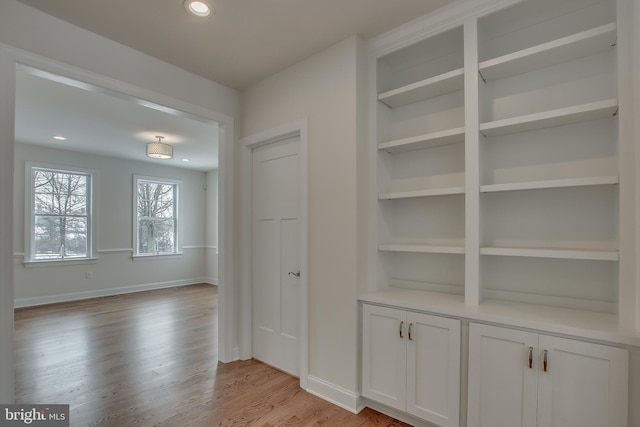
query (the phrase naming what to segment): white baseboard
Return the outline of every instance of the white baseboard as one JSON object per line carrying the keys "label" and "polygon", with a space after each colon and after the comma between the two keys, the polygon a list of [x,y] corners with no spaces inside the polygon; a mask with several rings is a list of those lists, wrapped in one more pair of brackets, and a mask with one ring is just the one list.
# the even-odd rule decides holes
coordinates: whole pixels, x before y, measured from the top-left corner
{"label": "white baseboard", "polygon": [[385,405],[372,401],[366,399],[362,399],[363,408],[368,407],[386,415],[413,426],[416,427],[440,427],[436,425],[420,419],[413,416],[405,412],[400,411],[389,407]]}
{"label": "white baseboard", "polygon": [[73,301],[99,297],[112,296],[122,294],[175,287],[184,286],[202,283],[208,283],[206,278],[201,277],[181,280],[144,284],[113,288],[92,290],[38,297],[22,298],[14,300],[14,308],[19,308],[35,306],[55,303]]}
{"label": "white baseboard", "polygon": [[218,286],[219,285],[218,280],[218,278],[208,277],[204,277],[202,283],[204,283]]}
{"label": "white baseboard", "polygon": [[316,377],[309,375],[307,378],[307,387],[306,391],[336,405],[353,413],[357,413],[362,409],[359,400],[359,396],[355,393]]}

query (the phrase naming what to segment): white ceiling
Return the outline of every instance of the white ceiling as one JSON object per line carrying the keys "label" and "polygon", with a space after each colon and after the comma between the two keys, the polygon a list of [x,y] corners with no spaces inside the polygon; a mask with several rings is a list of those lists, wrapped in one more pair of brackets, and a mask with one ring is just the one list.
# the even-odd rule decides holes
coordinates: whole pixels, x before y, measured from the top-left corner
{"label": "white ceiling", "polygon": [[[139,105],[128,99],[124,99],[104,93],[79,88],[28,73],[20,70],[17,74],[16,101],[16,141],[68,150],[157,163],[163,165],[205,171],[216,169],[218,165],[218,127],[216,123],[206,123]],[[164,142],[174,146],[174,158],[169,160],[157,160],[146,157],[146,143],[154,141],[156,135],[165,136]],[[64,142],[53,139],[54,134],[68,137]],[[183,162],[181,158],[189,158],[189,163]]]}
{"label": "white ceiling", "polygon": [[18,0],[26,4],[78,26],[227,86],[240,90],[264,78],[355,34],[367,39],[403,24],[446,4],[452,0],[209,0],[215,13],[205,18],[198,18],[187,13],[183,5],[184,0]]}
{"label": "white ceiling", "polygon": [[[224,85],[241,90],[354,34],[358,34],[367,39],[410,21],[448,3],[453,0],[208,0],[214,6],[214,14],[206,18],[197,18],[187,13],[182,0],[18,0],[46,13]],[[16,98],[16,139],[22,142],[56,147],[64,149],[139,160],[204,171],[215,169],[218,165],[217,125],[205,123],[138,105],[130,100],[97,91],[86,90],[19,71]],[[165,142],[174,145],[174,159],[163,161],[150,159],[145,156],[145,144],[154,140],[155,135],[165,135]],[[52,140],[54,134],[61,134],[68,138],[65,142]],[[190,158],[190,163],[181,162],[181,158]]]}

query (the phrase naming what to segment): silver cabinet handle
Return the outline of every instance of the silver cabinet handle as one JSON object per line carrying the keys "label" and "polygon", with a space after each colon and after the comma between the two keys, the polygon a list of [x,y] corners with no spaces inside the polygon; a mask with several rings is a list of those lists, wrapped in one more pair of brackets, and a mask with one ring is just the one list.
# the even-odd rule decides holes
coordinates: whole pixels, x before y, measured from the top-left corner
{"label": "silver cabinet handle", "polygon": [[409,340],[413,340],[412,337],[412,329],[413,323],[410,323],[408,329],[408,338]]}
{"label": "silver cabinet handle", "polygon": [[528,358],[528,365],[529,369],[532,369],[533,361],[533,347],[529,347]]}
{"label": "silver cabinet handle", "polygon": [[548,372],[548,352],[549,351],[545,350],[543,352],[543,370],[544,372]]}
{"label": "silver cabinet handle", "polygon": [[404,323],[405,322],[401,321],[399,327],[399,334],[400,338],[403,338],[403,329]]}
{"label": "silver cabinet handle", "polygon": [[296,277],[300,277],[300,271],[296,272],[288,272],[288,275],[292,275]]}

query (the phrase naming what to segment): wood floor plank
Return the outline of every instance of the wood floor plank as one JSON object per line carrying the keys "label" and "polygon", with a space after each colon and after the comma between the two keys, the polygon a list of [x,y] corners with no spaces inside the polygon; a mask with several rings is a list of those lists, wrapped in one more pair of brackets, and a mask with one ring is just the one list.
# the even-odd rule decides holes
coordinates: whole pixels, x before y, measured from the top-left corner
{"label": "wood floor plank", "polygon": [[221,364],[217,358],[217,288],[209,285],[195,285],[183,287],[144,292],[15,310],[16,399],[18,403],[53,403],[71,404],[71,426],[162,426],[171,427],[194,426],[254,427],[283,426],[327,426],[331,427],[372,426],[400,427],[408,425],[367,408],[356,415],[305,392],[298,386],[298,379],[254,360]]}

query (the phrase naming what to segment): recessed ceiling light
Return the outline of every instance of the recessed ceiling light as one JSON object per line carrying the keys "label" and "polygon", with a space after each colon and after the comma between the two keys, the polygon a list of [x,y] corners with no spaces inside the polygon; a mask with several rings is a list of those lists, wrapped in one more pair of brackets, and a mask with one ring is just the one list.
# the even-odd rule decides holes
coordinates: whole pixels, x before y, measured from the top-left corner
{"label": "recessed ceiling light", "polygon": [[212,9],[206,1],[200,0],[185,0],[185,7],[191,14],[202,17],[205,17],[211,14]]}
{"label": "recessed ceiling light", "polygon": [[185,158],[180,159],[184,162],[189,162],[190,160],[191,159]]}
{"label": "recessed ceiling light", "polygon": [[53,139],[59,140],[64,141],[62,140],[67,140],[67,138],[63,136],[59,135],[55,135],[54,137],[53,135]]}

